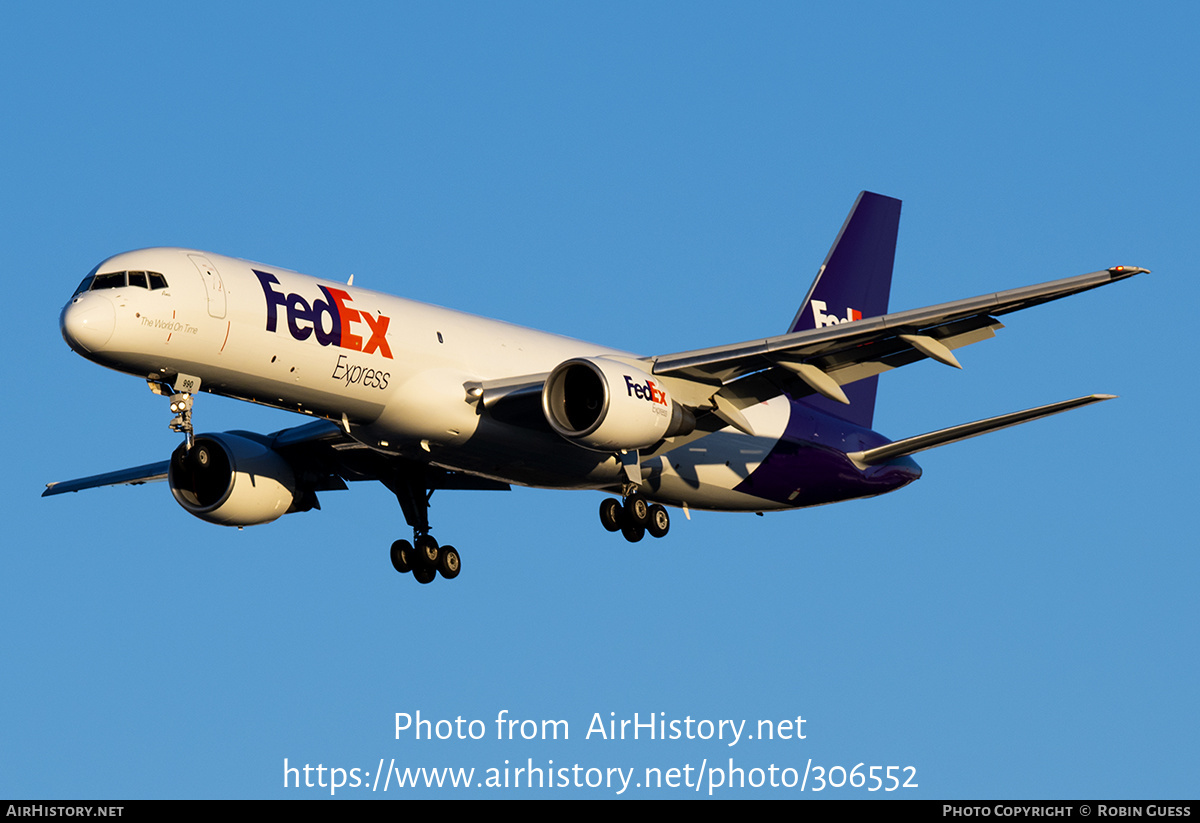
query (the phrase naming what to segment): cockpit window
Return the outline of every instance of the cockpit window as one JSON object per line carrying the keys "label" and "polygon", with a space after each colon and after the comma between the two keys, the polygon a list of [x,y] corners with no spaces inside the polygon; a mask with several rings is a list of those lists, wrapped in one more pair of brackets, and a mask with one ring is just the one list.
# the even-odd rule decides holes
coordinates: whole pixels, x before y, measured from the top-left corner
{"label": "cockpit window", "polygon": [[99,268],[99,264],[93,268],[81,282],[77,288],[74,294],[77,295],[88,290],[91,286],[93,279]]}
{"label": "cockpit window", "polygon": [[138,271],[122,272],[98,274],[94,272],[84,279],[77,290],[76,294],[89,290],[120,288],[127,286],[153,290],[163,289],[167,288],[167,282],[164,276],[158,272]]}
{"label": "cockpit window", "polygon": [[118,288],[122,287],[126,285],[126,272],[121,272],[98,274],[94,277],[91,290]]}

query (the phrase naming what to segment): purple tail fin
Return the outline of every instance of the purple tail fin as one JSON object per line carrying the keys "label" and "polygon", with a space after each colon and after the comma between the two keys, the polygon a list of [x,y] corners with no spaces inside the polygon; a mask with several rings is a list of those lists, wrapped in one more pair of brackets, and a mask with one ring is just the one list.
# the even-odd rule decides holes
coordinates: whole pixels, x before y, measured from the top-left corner
{"label": "purple tail fin", "polygon": [[[789,328],[789,332],[803,331],[887,313],[901,206],[900,200],[865,191],[860,194]],[[871,377],[843,386],[850,402],[849,406],[818,396],[806,396],[799,402],[867,428],[872,424],[878,377]]]}

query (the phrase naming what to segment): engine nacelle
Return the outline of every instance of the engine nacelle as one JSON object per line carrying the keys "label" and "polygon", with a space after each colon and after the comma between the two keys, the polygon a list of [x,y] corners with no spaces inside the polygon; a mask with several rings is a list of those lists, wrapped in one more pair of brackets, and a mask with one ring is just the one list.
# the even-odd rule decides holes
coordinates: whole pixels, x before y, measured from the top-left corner
{"label": "engine nacelle", "polygon": [[563,362],[551,372],[545,383],[542,395],[543,412],[551,427],[563,437],[584,447],[598,451],[615,451],[648,447],[665,437],[688,433],[695,428],[695,418],[688,409],[672,400],[662,381],[632,366],[605,358],[578,358]]}
{"label": "engine nacelle", "polygon": [[174,451],[169,465],[168,480],[173,496],[186,511],[206,521],[221,525],[242,526],[271,522],[290,510],[296,497],[296,480],[288,463],[277,453],[261,443],[238,434],[221,433],[197,435],[190,450],[183,443]]}

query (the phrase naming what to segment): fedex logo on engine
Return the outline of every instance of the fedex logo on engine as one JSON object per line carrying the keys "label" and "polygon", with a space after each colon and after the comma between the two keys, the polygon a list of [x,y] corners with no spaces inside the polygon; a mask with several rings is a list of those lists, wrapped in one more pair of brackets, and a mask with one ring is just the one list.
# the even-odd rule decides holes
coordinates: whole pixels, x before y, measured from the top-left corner
{"label": "fedex logo on engine", "polygon": [[840,318],[832,314],[825,314],[826,302],[812,299],[811,304],[813,309],[814,327],[819,328],[859,320],[863,317],[861,311],[848,307],[846,317]]}
{"label": "fedex logo on engine", "polygon": [[667,406],[668,402],[665,390],[659,387],[652,380],[647,380],[643,383],[637,382],[628,375],[624,375],[628,395],[649,401],[657,405]]}
{"label": "fedex logo on engine", "polygon": [[[388,359],[394,359],[386,338],[390,318],[381,314],[377,318],[368,311],[355,309],[350,306],[352,297],[345,290],[317,286],[325,298],[314,300],[311,304],[301,295],[294,293],[285,294],[272,287],[279,285],[278,277],[269,273],[253,270],[263,289],[266,302],[266,331],[276,332],[279,309],[284,309],[289,333],[294,339],[302,341],[313,335],[321,346],[335,346],[368,354],[375,352]],[[359,324],[365,325],[366,339],[353,328]]]}

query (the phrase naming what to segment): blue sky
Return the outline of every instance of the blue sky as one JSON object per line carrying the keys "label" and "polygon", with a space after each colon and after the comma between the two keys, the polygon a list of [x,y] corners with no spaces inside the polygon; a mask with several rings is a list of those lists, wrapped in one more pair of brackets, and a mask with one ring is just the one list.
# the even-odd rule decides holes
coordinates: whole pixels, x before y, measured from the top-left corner
{"label": "blue sky", "polygon": [[[4,4],[0,18],[11,42],[0,55],[3,254],[8,284],[3,493],[0,797],[329,797],[329,789],[283,789],[284,763],[376,772],[380,760],[410,767],[543,768],[699,768],[915,766],[917,786],[890,797],[1196,797],[1197,712],[1194,359],[1197,86],[1196,11],[1169,4],[824,4],[205,4],[202,10],[159,4]],[[962,373],[926,361],[882,377],[875,427],[894,438],[1092,392],[1121,399],[920,455],[924,479],[887,497],[774,515],[676,514],[669,538],[632,546],[600,529],[595,492],[437,493],[434,534],[463,551],[463,576],[422,587],[390,570],[386,547],[408,531],[392,496],[376,483],[322,496],[323,510],[236,532],[190,518],[161,484],[39,499],[43,483],[163,459],[175,444],[165,403],[139,381],[84,362],[61,342],[56,315],[83,274],[109,254],[149,245],[185,245],[279,265],[649,354],[744,340],[785,329],[859,190],[904,199],[892,307],[900,310],[1129,263],[1155,273],[1006,318],[1006,331],[961,353]],[[592,717],[632,717],[804,721],[805,740],[606,740],[585,737]],[[198,428],[274,430],[300,422],[284,413],[204,395],[196,402]],[[607,787],[373,792],[345,787],[337,797],[613,797]],[[483,741],[395,739],[395,713],[485,722]],[[515,719],[566,719],[569,741],[495,740],[498,712]],[[624,796],[695,797],[692,788],[630,788]],[[799,796],[799,789],[761,787],[714,795]],[[813,795],[802,796],[882,796],[847,787]]]}

